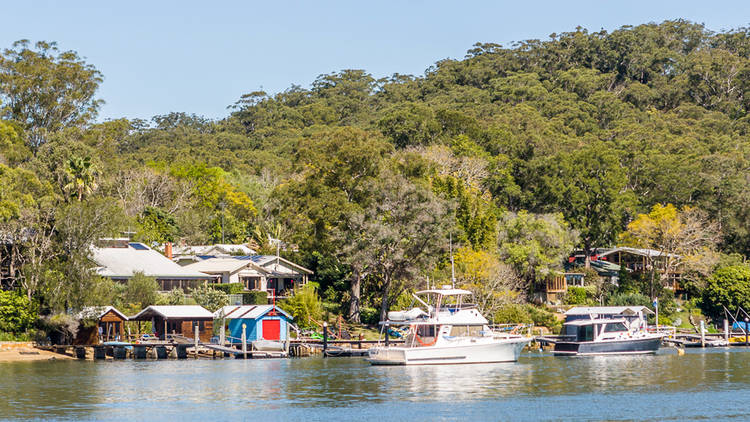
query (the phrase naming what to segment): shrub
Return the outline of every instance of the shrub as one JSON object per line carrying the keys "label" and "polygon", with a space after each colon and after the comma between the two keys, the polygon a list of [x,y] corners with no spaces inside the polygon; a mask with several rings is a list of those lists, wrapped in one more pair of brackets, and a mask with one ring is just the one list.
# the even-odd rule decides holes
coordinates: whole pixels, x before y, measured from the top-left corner
{"label": "shrub", "polygon": [[652,304],[651,300],[643,294],[631,292],[627,292],[625,293],[616,293],[612,295],[608,298],[607,305],[610,306],[651,306]]}
{"label": "shrub", "polygon": [[750,309],[750,266],[746,265],[734,265],[721,268],[715,271],[708,280],[706,287],[703,293],[701,307],[705,314],[715,319],[720,318],[723,314],[723,305],[732,312],[741,307],[746,310]]}
{"label": "shrub", "polygon": [[70,315],[61,313],[59,314],[55,314],[43,320],[43,328],[52,344],[71,344],[74,337],[78,329],[79,323],[75,318]]}
{"label": "shrub", "polygon": [[567,293],[565,297],[565,303],[572,305],[581,305],[587,303],[587,290],[583,287],[579,287],[571,286],[567,288]]}
{"label": "shrub", "polygon": [[244,292],[246,287],[241,283],[213,283],[208,286],[214,289],[219,290],[227,294],[240,294]]}
{"label": "shrub", "polygon": [[8,332],[16,334],[25,332],[36,321],[37,317],[36,313],[33,309],[31,303],[26,296],[16,291],[0,291],[0,331]]}
{"label": "shrub", "polygon": [[182,289],[178,288],[171,291],[167,293],[160,294],[156,304],[173,305],[185,305],[185,294]]}
{"label": "shrub", "polygon": [[541,326],[549,328],[550,330],[554,330],[554,329],[562,324],[560,320],[554,315],[554,313],[544,308],[531,305],[526,305],[527,311],[531,318],[535,326]]}
{"label": "shrub", "polygon": [[192,297],[196,302],[196,303],[212,312],[216,311],[222,307],[229,304],[229,299],[227,294],[222,291],[216,290],[206,286],[201,286],[190,291]]}
{"label": "shrub", "polygon": [[374,308],[370,307],[360,307],[360,321],[364,324],[373,325],[377,325],[380,321],[380,313],[379,309]]}
{"label": "shrub", "polygon": [[322,305],[317,293],[316,288],[313,284],[308,284],[295,291],[295,295],[280,302],[280,306],[294,317],[295,323],[301,328],[317,326],[313,320],[320,320],[322,313]]}
{"label": "shrub", "polygon": [[524,305],[511,303],[504,305],[496,311],[493,317],[494,322],[499,324],[508,323],[519,323],[530,324],[534,322],[533,319],[527,309]]}
{"label": "shrub", "polygon": [[242,292],[243,300],[243,304],[248,305],[255,305],[268,304],[267,292],[263,291],[251,291],[249,292]]}

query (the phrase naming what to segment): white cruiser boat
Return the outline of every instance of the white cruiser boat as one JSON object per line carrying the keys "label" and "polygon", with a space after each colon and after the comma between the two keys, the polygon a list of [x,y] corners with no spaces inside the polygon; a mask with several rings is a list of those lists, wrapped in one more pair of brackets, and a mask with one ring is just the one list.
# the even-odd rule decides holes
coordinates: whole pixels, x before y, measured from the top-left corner
{"label": "white cruiser boat", "polygon": [[511,362],[517,361],[523,347],[533,339],[509,332],[501,332],[492,330],[487,320],[480,314],[475,305],[463,302],[463,296],[471,295],[471,291],[449,288],[419,291],[413,296],[422,306],[403,312],[389,312],[387,321],[381,322],[386,331],[392,326],[403,326],[407,331],[403,345],[391,346],[379,345],[369,349],[367,361],[376,365],[410,365]]}

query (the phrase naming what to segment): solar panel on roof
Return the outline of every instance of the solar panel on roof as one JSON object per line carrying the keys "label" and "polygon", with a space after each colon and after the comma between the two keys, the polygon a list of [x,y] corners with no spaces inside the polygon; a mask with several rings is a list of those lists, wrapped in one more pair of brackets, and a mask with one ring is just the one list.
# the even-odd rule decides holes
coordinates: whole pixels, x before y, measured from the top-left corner
{"label": "solar panel on roof", "polygon": [[134,243],[129,243],[130,247],[137,250],[149,250],[149,248],[143,244],[142,243],[132,242]]}
{"label": "solar panel on roof", "polygon": [[251,258],[251,257],[246,255],[244,256],[232,256],[232,258],[239,260],[250,260]]}

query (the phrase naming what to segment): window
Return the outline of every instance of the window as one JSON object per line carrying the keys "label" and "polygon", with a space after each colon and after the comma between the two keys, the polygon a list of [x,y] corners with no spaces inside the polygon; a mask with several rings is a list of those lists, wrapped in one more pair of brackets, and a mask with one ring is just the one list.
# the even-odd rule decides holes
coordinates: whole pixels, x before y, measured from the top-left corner
{"label": "window", "polygon": [[477,325],[469,326],[451,326],[450,336],[457,337],[477,337],[481,335],[482,327]]}
{"label": "window", "polygon": [[604,331],[605,333],[614,332],[623,332],[627,331],[627,329],[623,323],[619,322],[615,323],[609,323],[605,325]]}
{"label": "window", "polygon": [[436,335],[436,326],[434,325],[418,325],[417,332],[417,334],[421,337],[435,337]]}
{"label": "window", "polygon": [[578,336],[577,341],[594,341],[594,327],[595,326],[591,325],[578,326]]}

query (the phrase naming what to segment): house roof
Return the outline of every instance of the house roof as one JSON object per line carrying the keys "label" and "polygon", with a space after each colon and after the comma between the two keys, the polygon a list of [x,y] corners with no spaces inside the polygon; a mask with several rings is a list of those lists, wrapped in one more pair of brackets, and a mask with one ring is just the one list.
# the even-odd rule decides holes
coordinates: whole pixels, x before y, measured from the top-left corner
{"label": "house roof", "polygon": [[218,310],[213,314],[215,318],[221,318],[223,312],[223,317],[227,319],[256,319],[266,314],[274,308],[278,313],[282,314],[291,320],[293,317],[282,309],[274,305],[244,305],[240,306],[226,306]]}
{"label": "house roof", "polygon": [[229,255],[235,253],[247,255],[252,255],[256,253],[253,249],[243,244],[216,244],[212,245],[177,246],[173,247],[173,255],[194,255],[198,256],[203,255],[222,255],[220,254]]}
{"label": "house roof", "polygon": [[647,314],[654,314],[647,306],[603,306],[601,307],[574,307],[565,312],[565,316],[572,315],[589,315],[593,314],[598,315],[634,315],[640,312]]}
{"label": "house roof", "polygon": [[144,321],[149,320],[155,316],[167,319],[213,319],[213,313],[198,305],[151,305],[144,309],[134,316],[130,317],[129,320]]}
{"label": "house roof", "polygon": [[654,257],[663,256],[676,257],[680,256],[676,254],[666,253],[656,250],[643,248],[623,247],[619,247],[603,251],[597,255],[601,256],[606,256],[616,252],[623,252],[641,256]]}
{"label": "house roof", "polygon": [[90,307],[84,307],[76,316],[77,319],[100,319],[106,314],[111,311],[118,315],[121,319],[128,320],[127,316],[112,306],[92,306]]}
{"label": "house roof", "polygon": [[225,273],[223,272],[233,273],[240,270],[249,265],[248,262],[231,258],[210,258],[190,264],[183,267],[190,270],[208,273]]}
{"label": "house roof", "polygon": [[113,278],[131,278],[135,272],[142,272],[147,276],[165,279],[209,279],[208,274],[188,269],[179,265],[142,243],[132,242],[126,247],[112,247],[102,248],[96,247],[92,248],[92,258],[98,266],[97,273],[103,276]]}
{"label": "house roof", "polygon": [[274,255],[248,255],[244,256],[236,256],[234,259],[251,261],[258,266],[263,267],[266,271],[277,272],[277,268],[271,268],[276,262],[277,258],[280,264],[282,263],[302,273],[313,274],[313,271],[299,265],[281,257]]}

